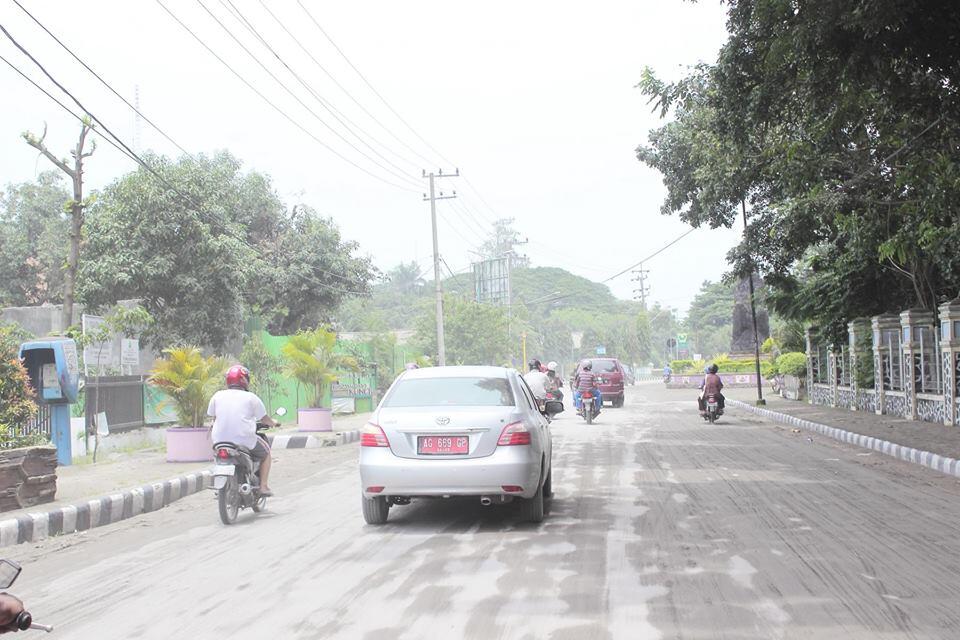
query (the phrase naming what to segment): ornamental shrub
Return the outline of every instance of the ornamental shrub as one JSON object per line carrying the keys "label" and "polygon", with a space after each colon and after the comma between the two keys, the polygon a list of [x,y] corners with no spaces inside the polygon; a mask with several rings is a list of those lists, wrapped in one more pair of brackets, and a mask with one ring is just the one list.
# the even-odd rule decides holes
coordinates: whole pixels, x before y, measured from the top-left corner
{"label": "ornamental shrub", "polygon": [[36,415],[37,406],[33,398],[34,394],[25,368],[19,358],[19,341],[16,329],[9,325],[0,325],[0,434],[14,434]]}
{"label": "ornamental shrub", "polygon": [[799,352],[788,352],[779,356],[776,361],[776,372],[785,375],[790,375],[801,378],[806,376],[806,354]]}

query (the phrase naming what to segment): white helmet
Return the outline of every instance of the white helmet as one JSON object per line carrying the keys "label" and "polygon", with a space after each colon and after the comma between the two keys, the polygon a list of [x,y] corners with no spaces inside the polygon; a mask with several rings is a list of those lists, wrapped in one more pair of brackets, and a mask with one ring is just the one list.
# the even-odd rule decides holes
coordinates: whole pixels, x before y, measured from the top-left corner
{"label": "white helmet", "polygon": [[552,361],[547,364],[547,370],[550,371],[556,371],[558,366],[558,364],[554,361]]}

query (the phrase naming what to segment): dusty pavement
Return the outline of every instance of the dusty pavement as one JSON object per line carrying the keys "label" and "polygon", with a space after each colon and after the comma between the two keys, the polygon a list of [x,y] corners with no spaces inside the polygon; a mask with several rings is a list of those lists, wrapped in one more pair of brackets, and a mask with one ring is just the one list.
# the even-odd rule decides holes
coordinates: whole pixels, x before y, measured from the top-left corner
{"label": "dusty pavement", "polygon": [[17,589],[39,621],[55,624],[57,638],[370,638],[956,638],[960,632],[960,483],[941,474],[776,426],[749,415],[733,412],[712,428],[695,415],[690,391],[668,391],[653,383],[631,388],[626,409],[606,409],[592,428],[568,413],[554,423],[556,496],[550,517],[540,526],[519,523],[513,508],[482,507],[475,501],[424,502],[392,509],[388,526],[364,526],[360,513],[355,446],[276,452],[276,488],[281,494],[260,517],[245,512],[233,528],[219,525],[212,492],[191,496],[167,509],[84,534],[8,550],[25,568]]}

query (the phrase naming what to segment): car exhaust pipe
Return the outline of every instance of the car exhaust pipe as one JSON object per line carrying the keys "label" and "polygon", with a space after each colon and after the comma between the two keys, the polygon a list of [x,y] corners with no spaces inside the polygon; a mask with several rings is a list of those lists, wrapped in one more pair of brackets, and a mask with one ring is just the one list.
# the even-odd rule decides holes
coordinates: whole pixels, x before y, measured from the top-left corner
{"label": "car exhaust pipe", "polygon": [[481,505],[486,506],[490,506],[492,503],[492,499],[488,496],[482,496],[480,499]]}
{"label": "car exhaust pipe", "polygon": [[249,496],[252,491],[252,486],[248,483],[244,483],[239,486],[239,493],[244,496]]}

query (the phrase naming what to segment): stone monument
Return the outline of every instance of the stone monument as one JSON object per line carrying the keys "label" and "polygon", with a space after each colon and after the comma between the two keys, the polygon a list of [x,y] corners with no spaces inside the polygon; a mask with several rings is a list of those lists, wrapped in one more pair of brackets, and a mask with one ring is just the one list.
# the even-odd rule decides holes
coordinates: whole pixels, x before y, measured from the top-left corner
{"label": "stone monument", "polygon": [[[755,339],[750,304],[750,282],[748,278],[743,278],[737,285],[734,292],[734,300],[731,350],[730,357],[737,359],[753,359],[755,355]],[[770,335],[768,314],[758,303],[756,308],[757,330],[760,346]],[[762,287],[762,281],[758,275],[753,275],[753,282],[756,293],[754,297],[759,298],[759,292]]]}

